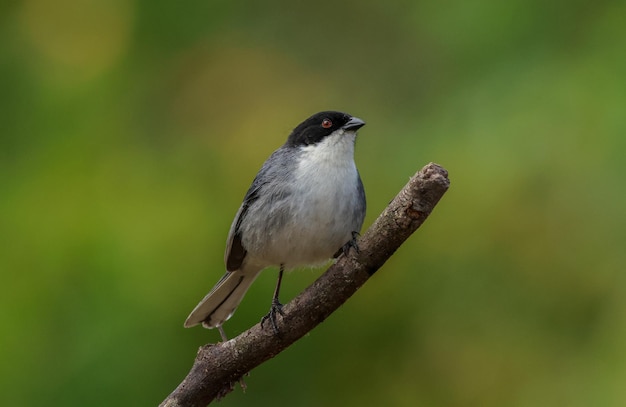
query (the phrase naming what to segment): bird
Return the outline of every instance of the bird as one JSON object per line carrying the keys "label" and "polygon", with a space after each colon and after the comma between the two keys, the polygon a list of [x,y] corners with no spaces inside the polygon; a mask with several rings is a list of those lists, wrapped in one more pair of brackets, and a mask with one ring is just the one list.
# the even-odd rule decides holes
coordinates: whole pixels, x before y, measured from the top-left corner
{"label": "bird", "polygon": [[227,340],[222,326],[234,313],[251,285],[262,271],[269,267],[279,267],[279,272],[269,312],[261,321],[262,327],[268,319],[274,331],[278,334],[277,315],[283,315],[279,294],[284,271],[307,266],[318,266],[354,247],[358,250],[356,239],[364,221],[366,210],[366,199],[363,184],[354,160],[355,143],[358,130],[366,124],[362,119],[337,111],[324,111],[312,115],[294,128],[283,145],[271,154],[261,167],[248,190],[229,230],[225,253],[226,273],[192,311],[184,323],[184,327],[192,327],[200,324],[206,328],[218,328],[223,340]]}

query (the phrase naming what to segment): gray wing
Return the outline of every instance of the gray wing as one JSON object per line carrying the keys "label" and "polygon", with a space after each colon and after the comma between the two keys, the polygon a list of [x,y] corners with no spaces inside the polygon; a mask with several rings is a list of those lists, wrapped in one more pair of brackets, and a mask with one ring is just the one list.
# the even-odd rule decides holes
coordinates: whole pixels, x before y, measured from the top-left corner
{"label": "gray wing", "polygon": [[357,177],[358,183],[357,188],[359,196],[359,201],[362,205],[362,208],[357,208],[360,210],[357,212],[361,213],[359,221],[359,230],[356,231],[359,232],[364,220],[366,213],[367,206],[366,201],[366,197],[364,188],[360,175],[357,170]]}
{"label": "gray wing", "polygon": [[240,268],[244,260],[247,253],[246,249],[242,246],[241,225],[245,219],[249,209],[258,199],[261,193],[267,190],[266,186],[270,180],[275,183],[284,181],[287,172],[288,164],[292,158],[286,149],[282,148],[275,151],[266,161],[257,174],[246,194],[231,226],[227,240],[227,245],[225,253],[225,262],[227,271],[234,271]]}
{"label": "gray wing", "polygon": [[239,209],[231,226],[227,240],[227,245],[225,255],[225,262],[227,271],[234,271],[240,268],[247,253],[241,242],[241,234],[240,229],[241,223],[245,217],[250,206],[253,203],[257,200],[261,189],[261,184],[257,184],[258,174],[252,185],[245,196],[242,204]]}

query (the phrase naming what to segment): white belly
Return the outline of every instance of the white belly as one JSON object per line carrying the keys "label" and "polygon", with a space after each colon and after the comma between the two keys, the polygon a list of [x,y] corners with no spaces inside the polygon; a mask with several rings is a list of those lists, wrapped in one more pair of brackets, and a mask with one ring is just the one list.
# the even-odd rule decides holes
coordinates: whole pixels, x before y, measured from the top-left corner
{"label": "white belly", "polygon": [[364,208],[360,200],[358,174],[353,158],[354,138],[349,134],[344,134],[342,139],[330,139],[313,146],[307,146],[298,166],[293,173],[291,192],[283,202],[265,206],[265,210],[259,210],[258,214],[264,225],[257,224],[256,230],[264,229],[264,234],[248,234],[249,239],[244,238],[243,242],[251,261],[266,266],[284,264],[286,268],[317,264],[327,261],[346,243],[352,238],[352,232],[359,232],[364,214]]}

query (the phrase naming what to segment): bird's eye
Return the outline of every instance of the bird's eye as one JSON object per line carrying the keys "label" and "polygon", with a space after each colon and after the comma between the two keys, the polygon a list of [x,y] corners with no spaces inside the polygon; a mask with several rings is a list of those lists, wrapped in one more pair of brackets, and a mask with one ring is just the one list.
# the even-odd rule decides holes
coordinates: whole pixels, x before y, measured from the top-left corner
{"label": "bird's eye", "polygon": [[330,128],[332,126],[332,122],[331,120],[326,118],[327,119],[323,119],[321,126],[326,129]]}

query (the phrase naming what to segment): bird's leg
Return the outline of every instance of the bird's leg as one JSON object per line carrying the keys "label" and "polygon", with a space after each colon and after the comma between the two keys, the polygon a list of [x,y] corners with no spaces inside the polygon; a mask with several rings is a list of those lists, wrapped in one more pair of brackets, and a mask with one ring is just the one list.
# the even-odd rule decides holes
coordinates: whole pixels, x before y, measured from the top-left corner
{"label": "bird's leg", "polygon": [[278,327],[276,321],[276,315],[277,313],[284,317],[284,313],[282,309],[283,305],[279,302],[279,293],[282,279],[284,271],[284,265],[281,264],[279,272],[278,278],[273,297],[272,302],[269,313],[262,318],[261,323],[261,327],[263,327],[266,320],[270,320],[274,332],[277,336],[279,333]]}
{"label": "bird's leg", "polygon": [[227,342],[228,340],[228,339],[222,326],[223,325],[218,325],[217,328],[219,332],[222,339],[222,342]]}
{"label": "bird's leg", "polygon": [[350,248],[354,248],[354,249],[358,255],[360,252],[358,245],[357,238],[358,237],[360,236],[358,232],[354,231],[351,234],[352,238],[347,242],[337,251],[333,257],[334,258],[338,258],[343,253],[346,257],[349,253]]}
{"label": "bird's leg", "polygon": [[355,253],[360,254],[360,250],[358,244],[357,237],[360,237],[360,234],[356,231],[352,231],[351,234],[352,238],[344,245],[343,249],[345,254],[347,255],[349,251],[350,248],[352,248],[357,252]]}

